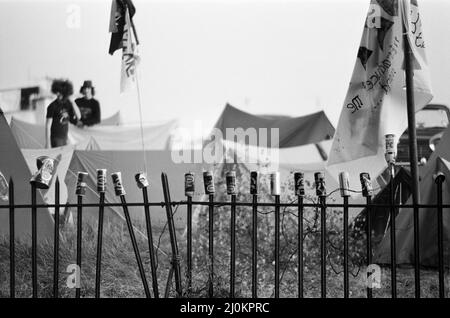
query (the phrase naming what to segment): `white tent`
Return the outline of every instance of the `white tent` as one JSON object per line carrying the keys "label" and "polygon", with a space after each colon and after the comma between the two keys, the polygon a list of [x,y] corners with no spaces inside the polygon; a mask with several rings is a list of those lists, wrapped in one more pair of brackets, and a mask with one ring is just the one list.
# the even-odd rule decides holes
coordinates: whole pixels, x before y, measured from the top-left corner
{"label": "white tent", "polygon": [[[23,156],[15,141],[10,129],[0,108],[0,171],[8,182],[12,178],[14,185],[14,204],[31,204],[31,187],[29,183],[31,177],[31,173]],[[14,210],[15,222],[15,239],[29,242],[31,237],[31,208],[17,208]],[[51,241],[53,238],[53,233],[54,223],[48,209],[40,207],[37,211],[37,237],[40,242],[44,240]],[[0,236],[5,236],[9,235],[9,216],[8,209],[0,209]],[[43,204],[44,200],[40,192],[36,194],[37,204]],[[1,205],[9,203],[0,200]],[[2,185],[2,192],[5,190]]]}
{"label": "white tent", "polygon": [[[139,125],[110,125],[81,128],[71,125],[69,131],[69,141],[75,148],[81,150],[142,150],[141,129]],[[45,130],[44,126],[30,123],[17,119],[13,117],[10,124],[12,132],[18,144],[21,149],[42,149],[45,145]],[[179,123],[175,120],[171,120],[163,123],[151,124],[143,124],[144,147],[148,150],[161,150],[170,148],[170,144],[173,132]]]}

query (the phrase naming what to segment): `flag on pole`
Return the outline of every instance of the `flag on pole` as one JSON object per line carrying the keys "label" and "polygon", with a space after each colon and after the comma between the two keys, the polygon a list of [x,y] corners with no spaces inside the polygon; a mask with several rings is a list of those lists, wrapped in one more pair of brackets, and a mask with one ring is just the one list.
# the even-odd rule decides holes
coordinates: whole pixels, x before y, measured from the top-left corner
{"label": "flag on pole", "polygon": [[136,11],[134,6],[131,0],[112,0],[111,13],[110,17],[109,32],[111,32],[111,38],[109,50],[109,54],[113,54],[118,49],[122,48],[123,37],[125,29],[126,23],[126,12],[128,8],[129,17],[131,23],[132,19]]}
{"label": "flag on pole", "polygon": [[136,65],[138,58],[136,51],[136,40],[134,36],[136,34],[133,28],[132,16],[134,15],[136,10],[131,0],[113,0],[111,9],[110,32],[112,32],[109,53],[112,54],[118,49],[122,49],[121,79],[120,84],[120,92],[122,93],[135,81]]}
{"label": "flag on pole", "polygon": [[122,59],[121,72],[120,93],[124,92],[131,84],[135,82],[136,65],[137,61],[137,56],[135,52],[136,46],[133,36],[131,21],[129,13],[127,8],[125,15],[125,20],[126,22],[124,28],[122,46]]}
{"label": "flag on pole", "polygon": [[346,171],[350,173],[352,189],[359,189],[359,172],[369,172],[374,179],[387,165],[384,156],[384,134],[395,134],[396,142],[407,126],[407,110],[404,65],[404,26],[407,33],[409,42],[413,52],[415,107],[417,111],[424,107],[433,98],[425,50],[425,43],[422,28],[422,21],[418,9],[417,0],[371,0],[369,11],[365,23],[361,41],[349,88],[345,99],[329,156],[328,169],[332,175],[337,176],[339,172]]}

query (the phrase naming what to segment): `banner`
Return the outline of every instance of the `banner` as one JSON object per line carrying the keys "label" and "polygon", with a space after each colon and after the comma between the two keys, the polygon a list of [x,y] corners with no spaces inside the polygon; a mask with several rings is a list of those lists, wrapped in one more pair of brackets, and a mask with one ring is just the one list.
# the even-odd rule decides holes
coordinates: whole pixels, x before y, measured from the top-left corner
{"label": "banner", "polygon": [[133,34],[132,30],[131,21],[128,9],[126,9],[125,14],[126,21],[125,26],[123,31],[122,50],[121,80],[120,87],[120,93],[124,92],[128,88],[135,82],[135,78],[137,57],[135,53],[136,45],[133,39]]}
{"label": "banner", "polygon": [[136,10],[131,0],[112,0],[111,12],[110,19],[109,28],[109,32],[111,32],[111,37],[109,50],[109,54],[113,54],[117,50],[122,48],[124,32],[125,27],[127,22],[126,19],[126,10],[129,14],[129,20],[131,22]]}
{"label": "banner", "polygon": [[425,52],[425,45],[421,18],[416,0],[372,0],[370,5],[363,32],[352,77],[340,117],[329,156],[328,167],[330,173],[337,178],[339,172],[347,170],[350,174],[350,184],[353,189],[359,189],[359,172],[369,172],[373,180],[386,166],[384,155],[384,134],[395,134],[396,142],[407,127],[407,113],[404,62],[404,31],[406,31],[408,40],[413,51],[415,110],[419,110],[432,100],[432,92]]}

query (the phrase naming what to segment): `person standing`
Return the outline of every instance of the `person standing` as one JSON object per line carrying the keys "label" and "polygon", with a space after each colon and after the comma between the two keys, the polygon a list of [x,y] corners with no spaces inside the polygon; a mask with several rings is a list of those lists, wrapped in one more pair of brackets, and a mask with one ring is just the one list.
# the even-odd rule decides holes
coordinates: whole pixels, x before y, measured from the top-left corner
{"label": "person standing", "polygon": [[45,145],[46,148],[63,146],[68,144],[68,140],[69,122],[76,125],[81,116],[80,111],[76,103],[72,102],[71,97],[73,93],[73,84],[68,80],[54,80],[51,87],[52,93],[56,95],[56,98],[47,108],[45,131],[46,144]]}
{"label": "person standing", "polygon": [[80,89],[80,93],[84,96],[76,99],[75,102],[78,106],[80,110],[81,114],[81,118],[77,126],[79,127],[88,126],[92,126],[96,124],[100,123],[101,119],[100,105],[98,101],[94,97],[95,93],[95,89],[92,85],[92,81],[86,80],[83,85]]}

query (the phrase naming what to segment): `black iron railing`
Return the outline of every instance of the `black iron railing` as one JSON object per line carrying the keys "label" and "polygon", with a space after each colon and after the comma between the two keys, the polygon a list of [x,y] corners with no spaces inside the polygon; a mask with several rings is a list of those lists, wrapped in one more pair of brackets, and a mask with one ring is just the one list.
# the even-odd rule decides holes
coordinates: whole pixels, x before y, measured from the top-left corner
{"label": "black iron railing", "polygon": [[[60,204],[60,184],[57,178],[55,184],[55,204],[36,204],[36,187],[32,185],[31,204],[15,204],[15,195],[13,179],[9,181],[9,204],[0,205],[0,213],[9,212],[9,226],[10,276],[9,281],[10,297],[14,298],[16,294],[15,267],[15,209],[30,209],[32,218],[31,227],[32,297],[38,297],[38,284],[37,257],[38,253],[37,234],[37,208],[55,208],[54,235],[53,296],[58,297],[60,232],[59,208],[77,208],[77,234],[76,263],[81,270],[82,240],[82,216],[84,207],[97,207],[99,212],[97,240],[95,288],[95,298],[100,297],[100,292],[103,226],[104,220],[104,207],[122,207],[136,260],[146,297],[160,298],[156,269],[155,252],[153,242],[150,208],[157,206],[166,208],[172,251],[172,264],[169,277],[175,276],[176,293],[178,297],[183,296],[180,265],[181,261],[171,209],[176,206],[186,206],[187,215],[186,258],[187,282],[185,287],[189,294],[192,287],[193,255],[192,237],[193,207],[198,206],[208,207],[208,236],[209,240],[208,253],[209,276],[208,281],[208,296],[214,298],[214,211],[216,206],[229,207],[231,212],[230,233],[230,282],[229,297],[235,297],[236,269],[236,207],[251,207],[251,251],[252,297],[257,298],[258,283],[257,278],[258,222],[257,207],[275,207],[275,243],[274,247],[275,263],[274,294],[275,298],[280,297],[280,219],[282,207],[296,208],[298,212],[297,253],[298,297],[302,298],[304,294],[304,237],[303,220],[304,208],[311,207],[320,210],[320,261],[321,297],[325,299],[327,292],[326,262],[327,236],[326,220],[328,208],[338,208],[343,210],[343,296],[349,298],[349,208],[365,208],[368,214],[366,220],[366,240],[367,266],[371,265],[373,252],[370,218],[371,209],[383,207],[390,210],[391,266],[391,298],[397,298],[397,267],[395,237],[395,211],[400,208],[422,209],[427,208],[436,209],[438,226],[437,237],[438,247],[439,298],[445,298],[444,257],[444,238],[443,209],[449,209],[450,205],[443,203],[443,184],[445,177],[441,172],[435,176],[436,190],[436,204],[396,204],[394,200],[387,204],[373,204],[371,195],[366,195],[366,204],[349,204],[348,196],[342,196],[342,203],[327,203],[327,195],[320,195],[317,203],[304,203],[303,196],[298,195],[295,203],[280,202],[280,194],[274,195],[274,202],[258,202],[258,195],[253,193],[251,202],[238,202],[235,194],[231,194],[229,201],[215,201],[215,194],[208,194],[208,201],[195,201],[189,196],[183,201],[171,201],[167,177],[163,172],[162,179],[164,202],[148,202],[147,186],[142,188],[143,202],[126,202],[125,195],[120,195],[121,203],[106,203],[104,193],[100,193],[99,203],[83,202],[83,196],[79,195],[76,204]],[[148,284],[129,212],[128,207],[140,207],[144,208],[150,258],[152,289],[151,293]],[[419,283],[415,281],[416,297],[420,296]],[[372,298],[372,289],[367,287],[367,298]],[[81,288],[77,287],[75,297],[81,297]],[[419,264],[415,263],[415,271],[420,271]],[[413,229],[418,232],[418,228]]]}

